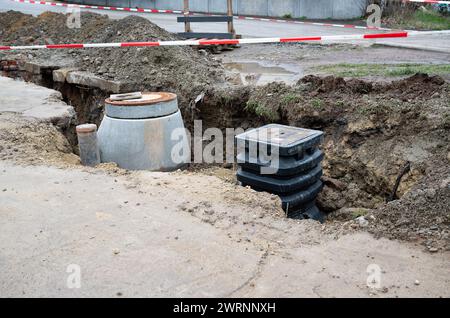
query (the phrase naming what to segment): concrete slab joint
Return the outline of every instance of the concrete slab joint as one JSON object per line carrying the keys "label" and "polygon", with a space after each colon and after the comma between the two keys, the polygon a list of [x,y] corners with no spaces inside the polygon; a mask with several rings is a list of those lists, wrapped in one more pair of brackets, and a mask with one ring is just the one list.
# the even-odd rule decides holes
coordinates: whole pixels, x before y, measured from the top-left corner
{"label": "concrete slab joint", "polygon": [[88,72],[76,71],[67,72],[65,77],[67,82],[72,84],[76,84],[85,86],[98,88],[106,92],[117,93],[121,92],[121,83],[119,82],[106,80],[93,74]]}

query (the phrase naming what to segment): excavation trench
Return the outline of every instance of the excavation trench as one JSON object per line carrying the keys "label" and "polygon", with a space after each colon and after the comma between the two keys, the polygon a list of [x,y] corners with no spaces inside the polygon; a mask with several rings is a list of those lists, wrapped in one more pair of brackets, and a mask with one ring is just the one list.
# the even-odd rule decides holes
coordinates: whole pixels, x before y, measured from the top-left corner
{"label": "excavation trench", "polygon": [[[411,100],[422,95],[413,92],[414,88],[425,85],[433,89],[431,95],[438,94],[444,85],[441,79],[418,75],[410,79],[395,83],[387,87],[377,87],[377,84],[351,80],[347,82],[338,78],[330,77],[323,79],[313,76],[303,78],[294,87],[275,82],[258,88],[250,86],[217,87],[211,86],[196,99],[180,98],[180,107],[187,128],[192,132],[194,120],[202,120],[202,130],[210,128],[219,128],[225,132],[226,128],[252,128],[273,122],[300,127],[323,130],[327,136],[323,147],[326,157],[324,164],[325,175],[323,179],[326,185],[319,201],[320,207],[327,212],[333,212],[343,208],[360,208],[373,209],[384,203],[388,197],[393,196],[392,190],[405,163],[412,162],[412,169],[402,179],[393,199],[397,199],[414,186],[426,170],[427,157],[433,157],[433,150],[442,148],[445,143],[445,137],[435,138],[439,134],[439,130],[422,127],[422,131],[417,135],[413,134],[421,119],[420,109],[411,106]],[[40,74],[33,74],[27,71],[9,72],[5,76],[18,77],[61,92],[64,101],[75,108],[77,121],[62,131],[72,146],[74,152],[78,153],[75,125],[82,123],[94,123],[99,125],[103,117],[104,100],[110,93],[100,88],[54,81],[52,74],[56,67],[40,67]],[[354,104],[368,99],[371,94],[375,95],[374,101],[379,101],[376,105],[365,101],[356,115],[353,111]],[[392,95],[409,86],[409,90],[401,92],[412,96],[404,96],[399,99],[409,101],[402,107],[398,102],[398,97]],[[385,161],[385,154],[394,151],[394,159]],[[204,168],[206,165],[192,165],[192,169]],[[402,123],[407,121],[411,127],[402,127]],[[381,100],[382,96],[389,96],[391,100]],[[442,122],[442,130],[448,123]]]}

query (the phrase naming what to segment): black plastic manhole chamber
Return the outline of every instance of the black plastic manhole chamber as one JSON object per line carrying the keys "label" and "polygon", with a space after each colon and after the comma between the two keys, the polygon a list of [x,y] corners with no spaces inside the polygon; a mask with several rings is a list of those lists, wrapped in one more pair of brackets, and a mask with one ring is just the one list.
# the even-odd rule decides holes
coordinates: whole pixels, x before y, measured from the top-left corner
{"label": "black plastic manhole chamber", "polygon": [[321,180],[322,172],[321,162],[324,156],[319,147],[323,140],[323,132],[319,131],[275,124],[270,124],[244,133],[236,136],[236,140],[238,152],[237,161],[239,168],[237,172],[237,180],[244,186],[249,186],[258,191],[264,191],[278,195],[281,199],[283,209],[289,218],[314,219],[323,222],[324,214],[316,207],[316,198],[324,186]]}

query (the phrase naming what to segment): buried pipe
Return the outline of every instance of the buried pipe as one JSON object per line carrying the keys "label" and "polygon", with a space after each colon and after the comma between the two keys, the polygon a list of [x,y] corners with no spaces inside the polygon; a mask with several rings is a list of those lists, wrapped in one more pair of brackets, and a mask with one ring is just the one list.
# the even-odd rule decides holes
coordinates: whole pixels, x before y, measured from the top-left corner
{"label": "buried pipe", "polygon": [[392,191],[389,196],[386,200],[387,203],[392,201],[396,200],[397,196],[396,194],[402,180],[403,176],[407,173],[409,173],[411,169],[411,165],[409,161],[407,161],[400,172],[396,180],[396,182]]}
{"label": "buried pipe", "polygon": [[97,166],[100,162],[100,156],[97,138],[97,126],[94,124],[84,124],[76,126],[76,130],[78,141],[80,156],[82,164],[86,166]]}

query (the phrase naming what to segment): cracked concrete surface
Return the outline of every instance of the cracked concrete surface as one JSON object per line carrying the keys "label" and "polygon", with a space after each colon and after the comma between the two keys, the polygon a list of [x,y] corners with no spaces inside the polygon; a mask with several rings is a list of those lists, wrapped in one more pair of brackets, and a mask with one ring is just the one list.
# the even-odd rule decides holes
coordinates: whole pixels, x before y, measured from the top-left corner
{"label": "cracked concrete surface", "polygon": [[73,108],[62,101],[62,96],[60,92],[42,87],[31,83],[25,83],[22,81],[0,76],[1,98],[0,109],[0,113],[17,113],[24,117],[31,117],[42,121],[52,122],[56,121],[66,124],[75,117],[75,112]]}
{"label": "cracked concrete surface", "polygon": [[[213,225],[180,209],[178,205],[187,200],[198,204],[205,199],[201,193],[193,199],[191,189],[184,188],[184,182],[190,182],[194,189],[203,188],[206,181],[212,188],[224,186],[224,182],[216,178],[179,173],[174,175],[146,172],[133,177],[126,175],[113,175],[93,169],[73,169],[67,170],[43,166],[19,166],[3,161],[0,165],[0,213],[2,220],[0,224],[0,296],[41,297],[133,296],[172,297],[361,297],[374,296],[390,297],[403,296],[449,297],[450,274],[448,253],[433,255],[425,253],[415,246],[383,239],[377,240],[366,233],[354,233],[335,240],[324,235],[323,242],[313,242],[323,234],[315,227],[307,234],[316,238],[294,246],[284,244],[295,231],[276,231],[280,244],[275,246],[268,235],[266,239],[257,232],[272,231],[257,223],[249,225],[254,232],[240,232],[244,225],[223,228],[219,222]],[[381,269],[381,287],[377,292],[366,287],[367,267],[371,264],[378,264]],[[69,275],[66,271],[71,263],[81,267],[81,289],[69,289],[66,284]],[[233,204],[224,202],[219,196],[216,200],[207,198],[214,209],[226,208],[231,213],[243,213],[248,207],[243,203]],[[250,239],[239,241],[234,237],[245,235]],[[159,186],[170,179],[171,183],[166,188]],[[149,178],[155,178],[158,182],[148,183]],[[297,225],[309,227],[309,223]],[[414,285],[417,279],[421,285]]]}
{"label": "cracked concrete surface", "polygon": [[[173,207],[175,198],[168,200],[141,194],[133,189],[127,189],[125,180],[104,175],[42,167],[28,168],[1,164],[1,184],[7,187],[1,193],[1,263],[0,296],[114,296],[118,293],[128,296],[222,296],[231,291],[253,271],[253,263],[258,261],[258,253],[249,253],[246,245],[226,241],[225,235],[203,222],[179,213]],[[67,275],[66,270],[71,263],[81,266],[82,289],[68,289],[66,285]],[[229,275],[235,276],[236,280],[228,280]]]}

